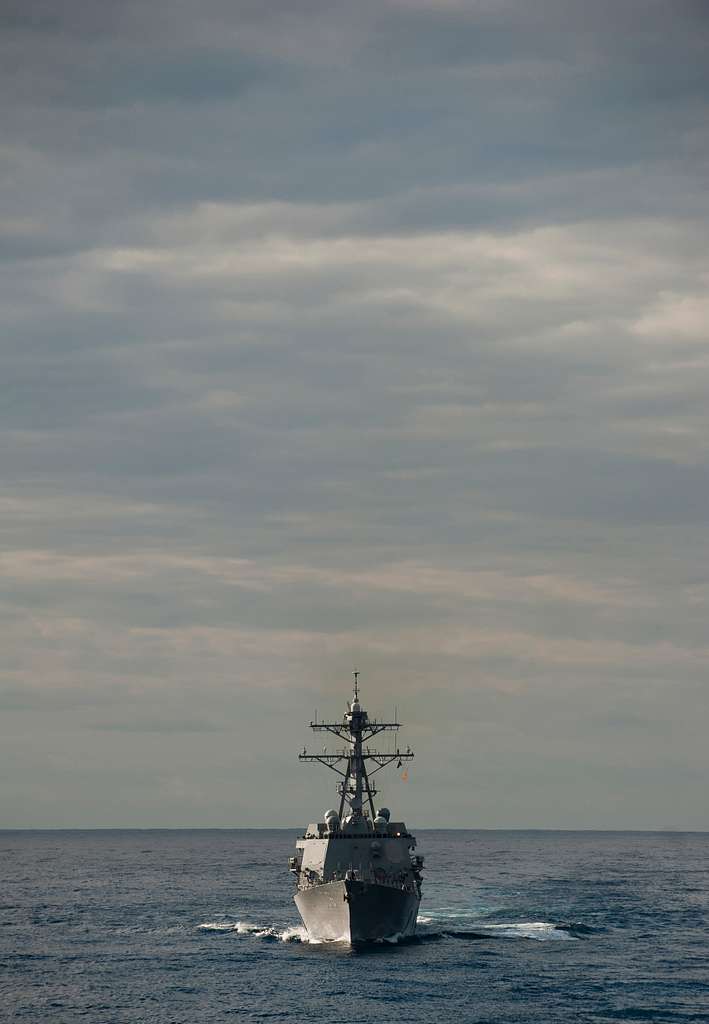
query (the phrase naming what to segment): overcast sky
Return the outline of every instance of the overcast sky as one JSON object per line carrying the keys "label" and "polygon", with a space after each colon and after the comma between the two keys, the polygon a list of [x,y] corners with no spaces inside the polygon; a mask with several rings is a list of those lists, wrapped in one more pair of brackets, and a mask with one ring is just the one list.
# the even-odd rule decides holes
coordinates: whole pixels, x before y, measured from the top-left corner
{"label": "overcast sky", "polygon": [[709,8],[700,0],[566,0],[150,1],[115,3],[4,0],[0,25],[1,367],[0,825],[10,826],[303,825],[334,803],[333,774],[297,763],[313,712],[340,717],[356,666],[369,712],[398,710],[417,755],[408,782],[385,777],[382,799],[412,826],[709,828],[709,452],[709,215]]}

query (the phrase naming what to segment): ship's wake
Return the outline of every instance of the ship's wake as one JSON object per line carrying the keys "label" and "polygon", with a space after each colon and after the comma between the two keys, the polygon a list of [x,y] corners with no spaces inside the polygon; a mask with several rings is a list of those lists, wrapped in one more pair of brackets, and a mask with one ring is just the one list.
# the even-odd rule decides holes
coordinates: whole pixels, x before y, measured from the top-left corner
{"label": "ship's wake", "polygon": [[235,933],[241,935],[250,935],[266,941],[297,942],[310,942],[306,930],[303,926],[294,925],[283,927],[256,924],[246,921],[231,921],[227,919],[220,919],[199,924],[198,929],[205,932],[228,933]]}
{"label": "ship's wake", "polygon": [[[382,945],[415,944],[450,939],[468,941],[506,939],[529,939],[539,941],[573,941],[589,934],[594,930],[581,924],[538,921],[504,922],[466,921],[456,917],[451,917],[419,915],[416,935],[406,937],[395,935],[378,943]],[[199,931],[253,937],[264,941],[321,945],[319,941],[310,939],[305,928],[297,925],[282,926],[257,924],[253,922],[220,918],[216,920],[203,922],[197,926]]]}
{"label": "ship's wake", "polygon": [[422,938],[438,936],[446,936],[458,939],[482,940],[497,939],[525,939],[539,941],[563,941],[574,940],[593,931],[580,924],[533,920],[521,921],[490,921],[472,911],[432,911],[427,914],[419,915],[417,923],[417,935]]}
{"label": "ship's wake", "polygon": [[422,938],[444,936],[459,939],[479,940],[500,939],[530,939],[538,941],[571,940],[579,937],[573,934],[570,926],[548,922],[515,922],[492,924],[479,923],[472,928],[435,928],[429,929],[423,926],[417,934]]}

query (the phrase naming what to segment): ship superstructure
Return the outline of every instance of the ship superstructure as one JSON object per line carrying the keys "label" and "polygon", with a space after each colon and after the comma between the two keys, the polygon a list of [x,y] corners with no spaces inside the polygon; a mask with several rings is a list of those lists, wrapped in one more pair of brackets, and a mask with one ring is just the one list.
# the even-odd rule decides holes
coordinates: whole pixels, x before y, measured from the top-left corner
{"label": "ship superstructure", "polygon": [[394,762],[400,767],[414,756],[412,750],[377,751],[368,744],[379,733],[398,731],[400,723],[370,719],[359,700],[358,672],[354,673],[354,695],[341,722],[310,722],[313,731],[331,733],[344,744],[337,750],[310,754],[304,749],[298,760],[321,762],[341,776],[338,786],[339,808],[326,811],[323,822],[312,823],[296,844],[296,855],[289,862],[297,881],[295,901],[311,940],[360,943],[413,935],[420,901],[423,858],[413,854],[417,843],[402,821],[392,821],[388,808],[375,809],[374,798],[378,793],[371,780],[374,774]]}

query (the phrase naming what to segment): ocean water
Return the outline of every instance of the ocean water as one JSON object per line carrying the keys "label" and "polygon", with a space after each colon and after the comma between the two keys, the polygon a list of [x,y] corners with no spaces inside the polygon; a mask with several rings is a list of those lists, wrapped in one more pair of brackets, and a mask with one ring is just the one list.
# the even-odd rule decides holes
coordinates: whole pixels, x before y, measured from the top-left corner
{"label": "ocean water", "polygon": [[420,831],[418,850],[427,861],[418,938],[401,944],[385,943],[360,950],[306,942],[292,899],[293,884],[286,865],[297,833],[293,830],[102,831],[0,832],[0,1017],[3,1021],[196,1024],[219,1021],[368,1022],[495,1022],[499,1024],[639,1021],[674,1022],[709,1021],[709,834],[482,831]]}

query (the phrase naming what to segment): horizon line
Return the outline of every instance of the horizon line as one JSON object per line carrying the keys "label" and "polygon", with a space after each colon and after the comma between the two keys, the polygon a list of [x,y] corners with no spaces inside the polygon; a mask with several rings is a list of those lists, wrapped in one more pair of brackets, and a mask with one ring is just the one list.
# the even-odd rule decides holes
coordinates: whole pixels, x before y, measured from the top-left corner
{"label": "horizon line", "polygon": [[[303,826],[265,825],[240,826],[226,825],[202,825],[198,826],[182,825],[161,826],[115,825],[69,826],[0,826],[0,833],[23,832],[110,832],[114,831],[131,832],[234,831],[303,831]],[[416,828],[416,832],[445,831],[468,832],[524,832],[612,833],[665,834],[709,834],[709,828],[674,828],[665,827],[643,828],[639,827],[619,828],[604,828],[589,826],[578,827],[556,826],[498,826],[494,827],[430,826],[421,826]]]}

